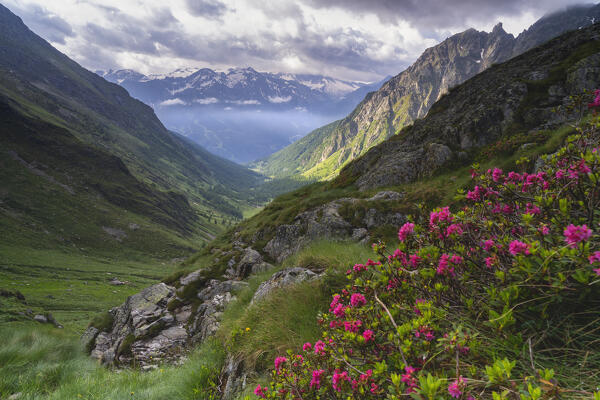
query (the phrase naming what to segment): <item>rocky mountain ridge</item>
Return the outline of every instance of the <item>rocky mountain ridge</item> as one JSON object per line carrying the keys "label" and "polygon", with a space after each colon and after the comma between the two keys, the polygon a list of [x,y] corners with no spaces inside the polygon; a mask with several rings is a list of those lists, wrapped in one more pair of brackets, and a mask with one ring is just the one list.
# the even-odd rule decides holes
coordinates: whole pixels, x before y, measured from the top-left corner
{"label": "rocky mountain ridge", "polygon": [[[567,31],[580,29],[600,19],[600,5],[590,6],[575,6],[543,17],[516,38],[504,31],[500,23],[489,33],[481,32],[471,29],[452,36],[441,43],[427,50],[407,69],[388,81],[376,92],[369,95],[345,118],[341,120],[325,136],[320,129],[308,135],[303,142],[297,142],[256,164],[265,174],[278,176],[299,174],[320,179],[329,179],[335,176],[346,163],[364,154],[373,146],[396,134],[404,127],[425,116],[433,104],[450,89],[493,65],[510,59]],[[313,141],[309,136],[319,137]]]}
{"label": "rocky mountain ridge", "polygon": [[145,76],[133,70],[97,71],[100,76],[127,89],[131,95],[152,106],[160,119],[168,128],[189,138],[213,153],[239,163],[245,163],[270,154],[288,145],[316,127],[347,114],[361,101],[368,92],[379,89],[384,82],[369,83],[343,80],[319,75],[259,72],[249,67],[217,71],[208,68],[196,69],[186,68],[177,70],[170,74]]}

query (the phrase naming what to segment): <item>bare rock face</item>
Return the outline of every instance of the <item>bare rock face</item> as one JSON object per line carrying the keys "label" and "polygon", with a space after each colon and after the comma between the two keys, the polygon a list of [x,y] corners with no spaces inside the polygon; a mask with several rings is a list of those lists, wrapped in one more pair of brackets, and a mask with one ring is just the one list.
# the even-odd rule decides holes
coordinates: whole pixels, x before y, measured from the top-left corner
{"label": "bare rock face", "polygon": [[308,269],[299,267],[295,267],[282,270],[273,274],[271,278],[266,281],[261,283],[257,289],[251,301],[252,304],[268,296],[273,290],[307,281],[315,280],[320,276]]}
{"label": "bare rock face", "polygon": [[[211,280],[198,287],[196,297],[201,302],[195,313],[192,313],[192,306],[183,299],[178,298],[178,293],[183,293],[188,285],[197,285],[202,276],[196,272],[181,279],[185,284],[178,289],[162,283],[149,287],[127,299],[124,304],[111,310],[112,325],[104,331],[90,325],[82,337],[82,342],[91,352],[91,356],[106,364],[115,365],[137,365],[144,366],[153,365],[163,361],[172,362],[179,360],[191,343],[199,343],[216,332],[221,314],[227,304],[235,298],[232,292],[246,285],[246,282]],[[178,304],[178,307],[170,307],[171,304]]]}
{"label": "bare rock face", "polygon": [[240,261],[236,263],[233,257],[230,261],[229,267],[227,271],[228,277],[233,278],[239,278],[243,279],[252,274],[255,274],[267,271],[273,268],[273,266],[265,261],[259,252],[250,247],[248,247],[243,249],[243,253]]}

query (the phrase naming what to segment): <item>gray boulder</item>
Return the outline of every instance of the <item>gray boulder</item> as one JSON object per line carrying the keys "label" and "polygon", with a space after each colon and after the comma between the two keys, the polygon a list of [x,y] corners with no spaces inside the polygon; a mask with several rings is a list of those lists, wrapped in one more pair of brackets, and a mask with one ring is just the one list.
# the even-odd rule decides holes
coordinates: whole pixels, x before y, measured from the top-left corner
{"label": "gray boulder", "polygon": [[300,283],[317,279],[321,275],[319,275],[308,269],[299,267],[293,267],[275,273],[271,278],[266,281],[261,283],[257,289],[251,301],[252,304],[268,296],[273,290]]}

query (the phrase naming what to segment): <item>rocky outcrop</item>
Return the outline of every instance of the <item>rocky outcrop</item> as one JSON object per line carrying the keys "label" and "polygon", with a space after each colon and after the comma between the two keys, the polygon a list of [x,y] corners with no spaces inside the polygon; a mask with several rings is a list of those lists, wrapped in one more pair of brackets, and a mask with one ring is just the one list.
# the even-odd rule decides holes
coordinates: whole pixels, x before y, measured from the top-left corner
{"label": "rocky outcrop", "polygon": [[231,258],[228,265],[229,267],[226,271],[226,277],[233,278],[239,278],[243,279],[252,274],[255,274],[267,271],[273,268],[273,266],[265,261],[260,253],[251,247],[246,247],[241,250],[242,253],[241,258],[237,263],[235,258]]}
{"label": "rocky outcrop", "polygon": [[265,298],[274,290],[296,284],[316,279],[320,276],[309,269],[298,267],[293,267],[277,272],[269,279],[261,283],[257,289],[251,301],[252,304]]}
{"label": "rocky outcrop", "polygon": [[[91,351],[91,356],[106,364],[119,365],[135,365],[147,366],[162,362],[173,362],[179,360],[191,343],[201,342],[216,332],[219,325],[219,319],[226,305],[234,299],[233,292],[246,285],[246,282],[210,280],[197,285],[203,278],[201,274],[193,273],[181,279],[187,284],[178,288],[162,283],[152,286],[128,298],[124,304],[109,311],[113,323],[104,331],[90,325],[82,337],[82,344]],[[196,286],[200,286],[191,300],[178,297]]]}
{"label": "rocky outcrop", "polygon": [[[278,226],[273,237],[266,245],[263,250],[279,263],[316,239],[322,238],[337,239],[348,239],[353,237],[363,241],[369,241],[368,230],[381,225],[389,224],[398,226],[405,222],[405,216],[395,211],[380,211],[374,206],[375,202],[397,202],[401,197],[400,193],[389,191],[377,193],[373,198],[365,199],[343,198],[312,209],[297,215],[292,223]],[[358,222],[346,215],[342,216],[339,212],[343,206],[355,204],[360,202],[364,203],[367,209],[363,217]],[[373,208],[369,208],[369,202],[373,204]]]}

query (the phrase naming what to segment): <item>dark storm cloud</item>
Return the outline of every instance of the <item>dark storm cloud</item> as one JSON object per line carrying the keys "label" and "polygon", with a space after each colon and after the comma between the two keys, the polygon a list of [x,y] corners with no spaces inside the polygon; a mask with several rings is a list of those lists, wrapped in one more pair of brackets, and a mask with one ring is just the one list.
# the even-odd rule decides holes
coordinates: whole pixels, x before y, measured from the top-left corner
{"label": "dark storm cloud", "polygon": [[46,9],[38,5],[33,4],[29,4],[22,7],[11,7],[16,14],[20,16],[28,27],[40,34],[49,41],[62,44],[65,44],[65,37],[74,37],[74,33],[70,24],[60,17],[47,11]]}
{"label": "dark storm cloud", "polygon": [[473,20],[489,21],[500,15],[505,16],[511,16],[520,15],[525,12],[542,9],[552,11],[563,7],[568,4],[582,3],[582,0],[371,0],[367,1],[361,0],[300,0],[314,8],[339,8],[355,13],[372,13],[378,16],[382,23],[394,24],[400,21],[406,21],[419,28],[430,26],[440,29],[464,25]]}
{"label": "dark storm cloud", "polygon": [[218,0],[186,0],[186,4],[188,9],[191,14],[195,16],[199,16],[211,19],[212,18],[218,18],[222,16],[228,9],[228,8],[225,4]]}

